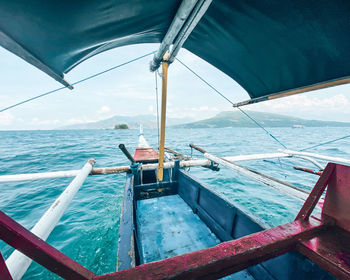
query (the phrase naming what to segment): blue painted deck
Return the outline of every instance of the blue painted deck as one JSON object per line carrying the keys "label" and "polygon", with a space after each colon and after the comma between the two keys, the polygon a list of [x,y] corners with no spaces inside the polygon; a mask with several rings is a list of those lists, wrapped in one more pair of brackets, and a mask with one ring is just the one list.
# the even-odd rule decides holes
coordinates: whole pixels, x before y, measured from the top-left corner
{"label": "blue painted deck", "polygon": [[[206,248],[211,247],[221,242],[210,230],[205,224],[192,210],[183,200],[179,195],[173,195],[137,201],[137,212],[136,216],[138,229],[138,237],[141,242],[141,248],[143,263],[147,263]],[[246,271],[242,271],[233,275],[223,278],[226,279],[255,279]]]}

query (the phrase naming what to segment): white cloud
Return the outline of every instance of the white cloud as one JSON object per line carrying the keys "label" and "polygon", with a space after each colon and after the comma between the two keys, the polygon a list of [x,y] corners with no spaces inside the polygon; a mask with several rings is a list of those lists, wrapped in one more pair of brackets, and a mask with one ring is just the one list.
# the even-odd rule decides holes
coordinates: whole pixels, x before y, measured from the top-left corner
{"label": "white cloud", "polygon": [[[151,76],[152,79],[146,75],[144,75],[147,77],[143,77],[139,76],[134,78],[137,82],[133,81],[131,82],[128,78],[126,82],[120,82],[117,84],[113,85],[107,89],[105,89],[102,91],[97,90],[92,94],[99,96],[106,97],[131,98],[136,98],[139,100],[155,100],[156,96],[155,95],[155,87],[154,83],[153,76]],[[160,87],[158,84],[158,92],[160,95]]]}
{"label": "white cloud", "polygon": [[86,119],[88,118],[82,117],[84,118],[72,118],[66,121],[65,124],[66,125],[78,124],[83,123],[95,122],[97,120]]}
{"label": "white cloud", "polygon": [[195,112],[206,112],[204,111],[218,112],[219,110],[219,109],[215,107],[201,106],[199,107],[192,107],[191,110]]}
{"label": "white cloud", "polygon": [[133,99],[135,98],[141,100],[155,100],[155,94],[150,94],[143,91],[143,89],[139,89],[131,87],[130,88],[111,90],[109,91],[105,91],[101,93],[97,93],[98,96],[107,97],[115,97]]}
{"label": "white cloud", "polygon": [[83,122],[85,121],[79,118],[72,118],[68,120],[67,119],[66,124],[70,125],[73,124],[85,123]]}
{"label": "white cloud", "polygon": [[167,109],[167,116],[171,117],[172,118],[188,118],[196,120],[204,119],[212,117],[218,113],[219,109],[215,107],[201,106],[199,107],[194,107],[190,108],[184,107],[172,107]]}
{"label": "white cloud", "polygon": [[3,112],[1,113],[0,114],[0,125],[2,125],[7,126],[12,124],[15,120],[16,119],[13,114],[12,114],[8,112]]}
{"label": "white cloud", "polygon": [[40,120],[39,118],[35,117],[33,118],[32,119],[30,123],[32,125],[56,125],[61,123],[61,121],[57,119],[53,120]]}
{"label": "white cloud", "polygon": [[97,112],[99,114],[105,114],[110,112],[111,111],[110,107],[109,107],[105,105],[101,107]]}
{"label": "white cloud", "polygon": [[275,111],[277,110],[281,112],[307,111],[311,109],[316,110],[322,110],[326,111],[335,110],[345,110],[350,111],[349,107],[350,103],[349,99],[343,94],[337,94],[333,96],[326,98],[310,97],[306,95],[296,95],[282,99],[278,99],[260,103],[250,106],[250,109],[257,110]]}
{"label": "white cloud", "polygon": [[273,113],[288,115],[308,119],[312,119],[328,121],[349,121],[350,117],[350,95],[344,94],[335,94],[326,96],[325,94],[320,94],[320,92],[314,92],[301,95],[296,95],[279,99],[272,100],[247,106],[246,109],[251,110]]}

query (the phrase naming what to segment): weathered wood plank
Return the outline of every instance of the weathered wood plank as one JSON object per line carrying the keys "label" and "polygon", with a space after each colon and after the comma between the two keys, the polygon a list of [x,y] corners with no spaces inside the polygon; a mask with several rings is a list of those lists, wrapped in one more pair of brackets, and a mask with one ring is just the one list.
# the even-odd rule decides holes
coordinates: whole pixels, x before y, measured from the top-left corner
{"label": "weathered wood plank", "polygon": [[117,265],[117,271],[130,268],[135,267],[136,263],[135,260],[135,256],[134,225],[134,211],[133,207],[134,191],[134,176],[128,173],[125,185],[123,202],[122,207],[120,223],[119,236],[118,244]]}

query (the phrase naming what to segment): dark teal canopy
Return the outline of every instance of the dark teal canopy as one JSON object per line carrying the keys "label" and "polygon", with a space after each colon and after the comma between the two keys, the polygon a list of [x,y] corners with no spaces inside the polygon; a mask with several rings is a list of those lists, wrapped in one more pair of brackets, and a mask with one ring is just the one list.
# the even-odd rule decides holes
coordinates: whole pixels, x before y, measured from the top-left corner
{"label": "dark teal canopy", "polygon": [[[350,1],[344,0],[213,0],[212,4],[185,43],[184,47],[215,66],[238,82],[254,98],[320,83],[350,77]],[[139,43],[156,43],[161,42],[181,2],[177,0],[150,0],[146,1],[134,0],[59,0],[0,0],[0,44],[35,65],[39,64],[61,77],[81,62],[96,54],[115,47]]]}

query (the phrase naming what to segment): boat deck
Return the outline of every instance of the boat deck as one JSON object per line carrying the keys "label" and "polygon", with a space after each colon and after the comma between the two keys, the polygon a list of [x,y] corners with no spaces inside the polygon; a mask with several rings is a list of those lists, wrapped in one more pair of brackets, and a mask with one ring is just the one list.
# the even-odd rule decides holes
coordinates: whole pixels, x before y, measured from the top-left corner
{"label": "boat deck", "polygon": [[[179,195],[172,195],[137,201],[137,220],[139,240],[142,240],[141,249],[142,254],[141,258],[143,263],[147,263],[206,248],[214,246],[221,242],[211,231],[206,225],[192,210],[182,199]],[[225,279],[254,279],[246,270],[224,278]]]}

